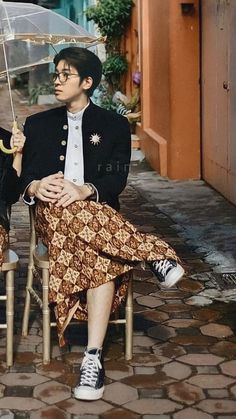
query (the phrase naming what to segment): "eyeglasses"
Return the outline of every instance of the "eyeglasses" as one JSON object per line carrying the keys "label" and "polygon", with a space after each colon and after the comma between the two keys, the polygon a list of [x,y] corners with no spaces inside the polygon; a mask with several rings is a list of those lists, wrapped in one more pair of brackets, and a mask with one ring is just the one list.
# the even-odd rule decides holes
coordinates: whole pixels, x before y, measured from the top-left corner
{"label": "eyeglasses", "polygon": [[75,76],[79,77],[79,74],[64,72],[66,71],[61,71],[63,72],[57,72],[51,73],[51,77],[53,82],[55,82],[57,79],[58,78],[60,82],[61,83],[63,84],[67,82],[67,81],[71,76]]}

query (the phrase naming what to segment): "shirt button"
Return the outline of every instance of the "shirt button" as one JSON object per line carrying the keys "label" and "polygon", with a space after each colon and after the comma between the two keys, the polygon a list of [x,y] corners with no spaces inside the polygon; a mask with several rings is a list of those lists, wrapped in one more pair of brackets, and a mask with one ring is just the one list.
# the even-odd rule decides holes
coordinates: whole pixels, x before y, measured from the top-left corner
{"label": "shirt button", "polygon": [[60,155],[59,159],[62,161],[64,161],[65,157],[66,156]]}
{"label": "shirt button", "polygon": [[77,183],[77,179],[73,179],[74,184],[76,181]]}
{"label": "shirt button", "polygon": [[75,143],[74,148],[78,148],[78,145],[76,144]]}
{"label": "shirt button", "polygon": [[67,130],[68,129],[68,125],[64,124],[66,125],[63,125],[63,130]]}
{"label": "shirt button", "polygon": [[61,143],[61,145],[65,146],[66,145],[66,141],[64,140],[62,140]]}
{"label": "shirt button", "polygon": [[75,126],[75,129],[78,130],[79,128],[79,126]]}
{"label": "shirt button", "polygon": [[74,162],[74,165],[77,166],[78,164],[78,162]]}

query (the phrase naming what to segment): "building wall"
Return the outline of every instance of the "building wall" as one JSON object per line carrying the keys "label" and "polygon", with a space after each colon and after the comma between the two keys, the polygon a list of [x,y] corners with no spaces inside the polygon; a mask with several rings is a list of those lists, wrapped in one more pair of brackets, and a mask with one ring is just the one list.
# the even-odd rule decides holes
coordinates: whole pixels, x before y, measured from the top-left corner
{"label": "building wall", "polygon": [[175,0],[157,0],[153,1],[139,0],[138,4],[140,17],[139,22],[139,33],[141,49],[142,96],[142,122],[136,131],[141,139],[141,145],[147,159],[153,168],[163,175],[175,179],[200,178],[200,98],[199,75],[199,8],[197,0],[192,0],[194,11],[194,15],[183,15],[181,5],[185,1]]}
{"label": "building wall", "polygon": [[236,32],[235,24],[236,16],[236,2],[224,0],[220,2],[215,0],[203,0],[202,3],[202,149],[203,171],[203,178],[231,201],[236,204],[236,143],[235,139],[236,125],[236,50],[235,46]]}

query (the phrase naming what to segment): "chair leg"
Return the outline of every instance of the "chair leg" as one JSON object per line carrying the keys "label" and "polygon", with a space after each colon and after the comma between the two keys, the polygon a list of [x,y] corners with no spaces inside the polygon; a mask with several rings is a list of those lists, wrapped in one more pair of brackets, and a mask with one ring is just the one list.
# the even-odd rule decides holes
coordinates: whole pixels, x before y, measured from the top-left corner
{"label": "chair leg", "polygon": [[6,336],[7,334],[6,343],[6,362],[8,367],[12,366],[13,362],[13,339],[14,317],[14,270],[11,270],[6,272],[6,317],[7,331]]}
{"label": "chair leg", "polygon": [[29,317],[30,313],[31,296],[29,290],[29,288],[32,288],[33,282],[33,265],[32,267],[31,264],[28,267],[27,281],[26,288],[26,292],[24,309],[22,325],[22,336],[27,336],[28,334]]}
{"label": "chair leg", "polygon": [[42,277],[43,299],[43,305],[42,309],[43,317],[43,364],[49,364],[50,362],[50,342],[51,338],[50,321],[50,312],[48,298],[49,273],[48,269],[42,269]]}
{"label": "chair leg", "polygon": [[132,279],[132,273],[131,271],[130,275],[128,287],[128,292],[127,297],[126,306],[125,310],[126,314],[125,335],[126,333],[125,340],[126,341],[125,348],[125,359],[128,360],[132,359],[133,351],[133,300]]}

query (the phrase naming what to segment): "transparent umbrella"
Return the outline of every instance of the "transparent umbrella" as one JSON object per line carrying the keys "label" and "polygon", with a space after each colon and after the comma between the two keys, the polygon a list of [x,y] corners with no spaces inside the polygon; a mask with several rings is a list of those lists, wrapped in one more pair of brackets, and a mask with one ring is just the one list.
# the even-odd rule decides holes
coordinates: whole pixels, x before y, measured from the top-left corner
{"label": "transparent umbrella", "polygon": [[81,44],[84,46],[94,45],[105,40],[102,37],[98,38],[92,35],[85,29],[66,18],[50,10],[34,4],[26,3],[13,3],[0,0],[0,77],[7,77],[13,121],[15,121],[15,115],[10,84],[10,75],[24,72],[37,65],[43,64],[53,61],[53,56],[48,52],[53,50],[55,55],[55,46],[65,44]]}

